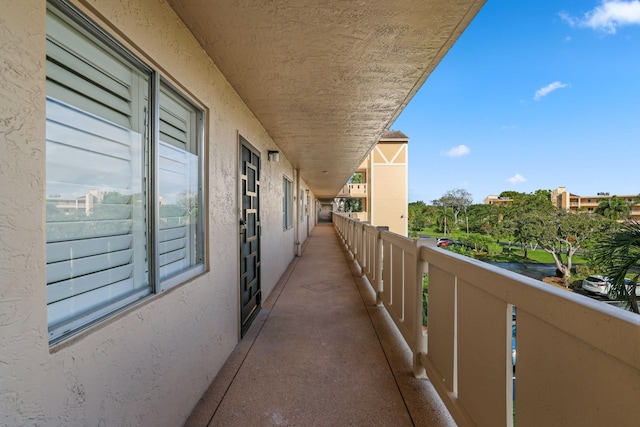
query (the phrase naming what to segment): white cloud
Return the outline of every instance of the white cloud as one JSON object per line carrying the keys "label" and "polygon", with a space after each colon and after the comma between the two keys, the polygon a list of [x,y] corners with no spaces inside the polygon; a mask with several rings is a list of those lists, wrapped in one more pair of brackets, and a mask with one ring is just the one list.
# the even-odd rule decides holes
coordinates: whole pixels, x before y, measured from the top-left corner
{"label": "white cloud", "polygon": [[541,99],[541,98],[558,89],[567,87],[568,85],[559,81],[556,81],[546,86],[541,88],[537,91],[536,92],[533,99],[537,101]]}
{"label": "white cloud", "polygon": [[452,157],[458,157],[466,155],[470,153],[470,149],[465,145],[459,145],[459,146],[451,148],[450,150],[444,153],[445,156]]}
{"label": "white cloud", "polygon": [[521,183],[526,181],[526,180],[521,174],[517,173],[512,177],[507,179],[507,182],[511,184],[516,184]]}
{"label": "white cloud", "polygon": [[640,25],[640,0],[620,1],[622,0],[603,0],[601,5],[586,13],[580,18],[573,17],[565,13],[560,13],[561,18],[567,22],[572,26],[586,27],[612,34],[616,33],[618,27],[629,25]]}

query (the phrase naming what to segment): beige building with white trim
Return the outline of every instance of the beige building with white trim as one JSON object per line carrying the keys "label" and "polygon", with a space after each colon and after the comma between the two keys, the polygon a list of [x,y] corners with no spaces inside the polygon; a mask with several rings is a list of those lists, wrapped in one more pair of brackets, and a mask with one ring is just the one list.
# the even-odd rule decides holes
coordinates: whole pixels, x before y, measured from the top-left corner
{"label": "beige building with white trim", "polygon": [[[592,212],[596,210],[598,206],[603,200],[607,200],[614,196],[609,193],[599,193],[594,196],[581,196],[571,193],[564,187],[559,187],[551,191],[551,200],[553,205],[566,210]],[[624,201],[630,205],[630,217],[637,220],[640,219],[640,203],[635,202],[638,196],[639,195],[616,195],[616,197]]]}
{"label": "beige building with white trim", "polygon": [[[551,191],[551,201],[553,205],[562,209],[576,212],[581,211],[590,212],[594,212],[602,201],[609,199],[614,196],[609,193],[599,193],[594,196],[581,196],[571,193],[564,187],[558,187]],[[617,195],[615,196],[624,201],[630,205],[630,219],[640,220],[640,203],[636,202],[638,195]],[[500,197],[493,195],[488,195],[483,202],[484,204],[501,205],[506,205],[514,201],[510,198]]]}
{"label": "beige building with white trim", "polygon": [[355,198],[362,200],[362,212],[350,212],[351,216],[378,226],[388,226],[390,231],[404,236],[408,236],[408,145],[409,137],[400,131],[392,131],[385,133],[356,171],[362,175],[362,183],[346,184],[337,197],[346,199]]}
{"label": "beige building with white trim", "polygon": [[512,202],[513,200],[507,197],[500,197],[496,195],[489,195],[484,199],[483,204],[488,205],[506,205]]}

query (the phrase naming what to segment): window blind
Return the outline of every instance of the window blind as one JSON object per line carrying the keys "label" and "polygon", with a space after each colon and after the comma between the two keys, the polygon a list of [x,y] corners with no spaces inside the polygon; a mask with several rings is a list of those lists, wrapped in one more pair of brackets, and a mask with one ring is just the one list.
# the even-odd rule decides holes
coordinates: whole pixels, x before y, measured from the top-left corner
{"label": "window blind", "polygon": [[158,179],[160,210],[158,241],[160,280],[164,279],[189,268],[199,262],[197,247],[198,186],[197,123],[197,110],[167,86],[162,85],[160,89],[160,135]]}
{"label": "window blind", "polygon": [[148,92],[149,76],[124,61],[93,37],[75,27],[73,23],[50,11],[47,15],[47,110],[46,133],[47,167],[47,217],[46,231],[47,253],[47,300],[50,338],[54,339],[81,324],[86,324],[151,292],[148,279],[144,175],[145,96]]}
{"label": "window blind", "polygon": [[63,2],[49,2],[47,10],[46,192],[47,298],[50,342],[56,342],[140,299],[178,284],[204,271],[203,186],[203,112],[70,4]]}

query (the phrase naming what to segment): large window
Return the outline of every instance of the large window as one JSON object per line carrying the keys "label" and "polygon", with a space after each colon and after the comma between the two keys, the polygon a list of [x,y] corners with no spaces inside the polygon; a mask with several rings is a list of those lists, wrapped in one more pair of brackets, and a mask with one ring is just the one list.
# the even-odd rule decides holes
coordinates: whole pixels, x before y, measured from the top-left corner
{"label": "large window", "polygon": [[283,229],[286,230],[293,228],[293,182],[286,177],[283,177]]}
{"label": "large window", "polygon": [[49,339],[55,342],[151,294],[159,292],[204,271],[203,243],[202,146],[202,112],[145,65],[110,39],[64,2],[56,2],[57,7],[49,5],[47,15],[46,188],[47,291]]}

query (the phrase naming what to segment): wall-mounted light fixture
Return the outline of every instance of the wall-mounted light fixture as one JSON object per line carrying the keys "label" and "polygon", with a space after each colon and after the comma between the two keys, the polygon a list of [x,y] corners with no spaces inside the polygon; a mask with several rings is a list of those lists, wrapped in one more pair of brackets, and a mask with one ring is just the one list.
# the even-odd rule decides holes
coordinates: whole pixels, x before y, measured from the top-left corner
{"label": "wall-mounted light fixture", "polygon": [[279,162],[279,151],[275,150],[269,150],[268,153],[268,160],[274,162]]}

